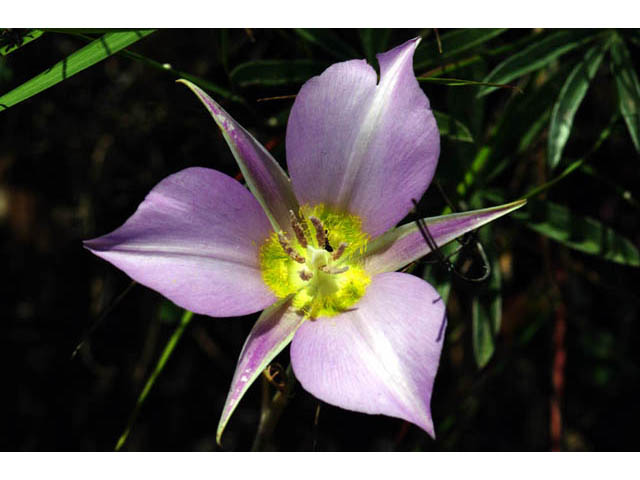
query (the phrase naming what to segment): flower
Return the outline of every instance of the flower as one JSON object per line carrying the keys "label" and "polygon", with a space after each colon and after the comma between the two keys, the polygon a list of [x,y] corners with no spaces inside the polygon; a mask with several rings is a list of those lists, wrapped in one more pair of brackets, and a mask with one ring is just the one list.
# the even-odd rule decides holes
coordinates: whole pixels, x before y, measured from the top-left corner
{"label": "flower", "polygon": [[[346,409],[373,414],[383,414],[408,420],[435,437],[429,402],[442,348],[446,308],[435,289],[422,279],[395,271],[430,252],[414,222],[394,228],[426,190],[434,174],[439,153],[439,133],[430,106],[413,73],[412,58],[420,39],[414,39],[378,56],[381,78],[363,59],[337,63],[303,85],[291,110],[286,135],[287,162],[290,179],[268,152],[199,87],[181,79],[202,101],[223,133],[250,190],[228,175],[206,168],[187,168],[160,181],[125,224],[111,233],[84,243],[88,249],[127,273],[133,279],[157,291],[187,310],[215,317],[239,316],[263,310],[242,350],[218,427],[217,440],[246,389],[289,342],[293,371],[304,389],[323,401]],[[497,207],[425,220],[438,246],[522,206],[522,201]]]}

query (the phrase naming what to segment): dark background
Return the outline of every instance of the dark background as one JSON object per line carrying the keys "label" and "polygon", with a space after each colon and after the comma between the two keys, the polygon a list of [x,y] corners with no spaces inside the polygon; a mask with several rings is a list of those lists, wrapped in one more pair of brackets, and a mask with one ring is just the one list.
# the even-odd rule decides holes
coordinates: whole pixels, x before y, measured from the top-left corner
{"label": "dark background", "polygon": [[[0,223],[3,399],[0,444],[2,450],[111,450],[122,432],[148,375],[179,320],[182,311],[140,284],[131,289],[97,328],[74,359],[73,349],[103,310],[131,284],[126,275],[82,248],[82,240],[102,235],[121,225],[155,184],[169,174],[190,166],[212,167],[234,176],[239,172],[222,137],[198,100],[169,73],[119,54],[0,114]],[[566,355],[566,368],[558,372],[566,387],[560,400],[562,433],[559,448],[571,450],[638,450],[638,383],[640,379],[638,270],[572,250],[537,234],[510,217],[496,222],[490,240],[503,276],[502,325],[494,358],[481,370],[473,360],[470,328],[473,287],[455,280],[448,306],[450,322],[432,403],[437,441],[414,426],[392,418],[365,415],[322,405],[317,429],[313,427],[317,401],[298,385],[273,438],[272,449],[287,450],[335,450],[549,450],[554,446],[551,432],[552,371],[554,355]],[[255,319],[255,315],[230,320],[195,316],[141,410],[125,450],[215,450],[215,431],[240,349]],[[328,66],[339,59],[290,30],[244,30],[162,30],[131,46],[132,50],[225,87],[246,99],[246,105],[213,96],[284,163],[285,116],[293,100],[255,101],[260,97],[295,94],[301,84],[238,86],[230,80],[229,71],[248,60],[309,58]],[[515,93],[505,90],[487,96],[480,118],[464,116],[474,105],[474,88],[427,84],[424,88],[434,107],[470,125],[477,143],[470,146],[444,138],[437,177],[453,193],[473,152],[480,147]],[[624,201],[604,180],[576,172],[549,192],[553,200],[616,229],[638,246],[640,242],[638,210]],[[48,33],[0,61],[0,93],[6,93],[86,43],[71,34]],[[613,79],[604,64],[580,110],[566,151],[575,158],[588,150],[616,106]],[[617,122],[612,135],[590,161],[608,179],[638,194],[639,160],[622,121]],[[545,180],[544,158],[546,131],[491,185],[513,199]],[[250,449],[260,413],[260,387],[254,386],[239,405],[222,439],[226,450]],[[505,56],[487,56],[479,65],[456,71],[454,77],[479,80]],[[389,48],[419,34],[432,41],[433,30],[392,30],[386,43]],[[432,187],[421,204],[426,215],[439,215],[445,201]],[[494,49],[530,35],[532,31],[513,30],[489,41]],[[365,57],[358,30],[333,32]],[[554,344],[559,323],[566,326],[565,336]]]}

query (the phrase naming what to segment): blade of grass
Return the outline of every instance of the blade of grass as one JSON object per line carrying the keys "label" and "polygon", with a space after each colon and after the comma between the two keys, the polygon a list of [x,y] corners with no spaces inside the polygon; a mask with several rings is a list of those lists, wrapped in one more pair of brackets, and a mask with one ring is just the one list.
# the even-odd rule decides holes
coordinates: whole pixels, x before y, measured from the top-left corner
{"label": "blade of grass", "polygon": [[[246,104],[245,99],[220,86],[209,81],[182,71],[174,69],[169,63],[162,63],[150,58],[129,50],[124,49],[117,54],[119,55],[139,61],[151,67],[168,73],[177,78],[184,78],[204,89],[219,96],[242,104]],[[92,38],[82,34],[78,34],[77,36],[87,41],[92,41]]]}
{"label": "blade of grass", "polygon": [[328,29],[304,29],[299,28],[294,29],[295,33],[303,39],[318,46],[340,59],[348,59],[361,58],[361,54],[360,54],[348,44],[343,41],[332,31]]}
{"label": "blade of grass", "polygon": [[415,70],[420,70],[428,67],[442,60],[447,59],[481,44],[505,32],[508,29],[501,28],[497,29],[463,29],[451,31],[446,33],[439,38],[442,46],[442,53],[439,52],[437,39],[423,44],[419,45],[414,56],[414,66]]}
{"label": "blade of grass", "polygon": [[463,58],[455,59],[455,55],[450,56],[450,59],[444,59],[449,63],[435,67],[421,75],[423,77],[433,77],[454,71],[467,66],[486,61],[488,57],[500,56],[513,51],[518,51],[525,48],[541,35],[539,32],[534,31],[533,33],[513,42],[488,50],[483,49],[480,53]]}
{"label": "blade of grass", "polygon": [[157,61],[129,50],[123,50],[121,53],[122,55],[139,61],[153,68],[164,71],[177,78],[182,78],[190,81],[200,87],[223,98],[243,104],[247,104],[244,98],[235,94],[229,90],[202,78],[180,70],[175,69],[169,64],[165,63],[161,63]]}
{"label": "blade of grass", "polygon": [[37,39],[44,33],[42,30],[36,30],[34,29],[25,34],[22,38],[22,43],[18,45],[7,45],[0,47],[0,55],[5,56],[11,53]]}
{"label": "blade of grass", "polygon": [[166,345],[153,371],[149,377],[144,387],[137,400],[135,407],[130,416],[126,427],[116,443],[115,451],[119,451],[125,443],[134,424],[141,408],[156,380],[164,368],[168,360],[173,352],[185,329],[190,322],[193,316],[193,312],[185,310],[178,326],[173,333]]}
{"label": "blade of grass", "polygon": [[[487,291],[473,298],[472,303],[472,346],[476,365],[481,369],[487,365],[495,352],[496,342],[501,326],[502,304],[501,288],[502,282],[500,268],[494,261],[488,282]],[[481,240],[487,247],[488,258],[492,261],[494,256],[490,250],[490,228],[486,227],[480,231]]]}
{"label": "blade of grass", "polygon": [[500,88],[507,88],[515,90],[519,93],[523,93],[521,88],[517,86],[505,84],[489,83],[463,79],[454,78],[432,77],[417,77],[418,81],[421,82],[439,84],[450,86],[490,86]]}
{"label": "blade of grass", "polygon": [[487,156],[486,163],[483,168],[484,174],[475,178],[482,180],[481,184],[488,185],[508,168],[516,165],[523,154],[527,156],[527,150],[532,143],[541,138],[548,124],[553,106],[554,100],[558,96],[569,70],[565,67],[561,67],[549,77],[543,70],[533,75],[524,87],[526,91],[525,95],[521,97],[511,96],[504,112],[496,125],[490,133],[488,146],[491,150]]}
{"label": "blade of grass", "polygon": [[564,169],[560,174],[549,181],[532,189],[521,198],[527,199],[531,198],[547,190],[576,170],[584,164],[600,147],[603,143],[611,134],[614,125],[618,118],[618,114],[616,112],[612,117],[607,126],[603,129],[598,138],[590,150],[581,158],[573,162]]}
{"label": "blade of grass", "polygon": [[[570,30],[556,31],[543,39],[530,45],[526,48],[506,59],[487,75],[484,81],[488,83],[496,83],[505,84],[522,76],[544,67],[557,58],[579,47],[603,33],[594,34],[592,30]],[[478,93],[478,97],[486,95],[496,90],[496,87],[482,87]]]}
{"label": "blade of grass", "polygon": [[5,110],[51,87],[108,57],[154,32],[154,30],[138,30],[140,31],[108,33],[93,41],[88,45],[78,50],[45,71],[0,97],[0,109]]}
{"label": "blade of grass", "polygon": [[328,63],[305,59],[298,59],[294,60],[259,60],[240,64],[231,71],[230,78],[232,82],[241,87],[245,87],[254,85],[267,86],[275,86],[299,83],[303,83],[310,78],[320,73],[327,67]]}
{"label": "blade of grass", "polygon": [[[168,73],[176,78],[184,78],[204,89],[221,97],[239,103],[246,104],[245,99],[222,87],[203,78],[195,76],[181,70],[177,70],[168,63],[163,63],[127,49],[119,51],[118,55],[138,61],[158,70]],[[91,42],[93,38],[78,33],[78,37]]]}
{"label": "blade of grass", "polygon": [[583,61],[578,63],[569,75],[562,88],[552,111],[548,137],[547,160],[550,169],[554,169],[560,162],[563,150],[572,130],[574,116],[586,94],[592,80],[595,76],[606,51],[608,43],[597,45],[588,50],[584,57]]}
{"label": "blade of grass", "polygon": [[359,31],[360,38],[365,55],[369,64],[374,65],[376,60],[375,56],[377,53],[386,51],[388,47],[388,43],[392,29],[384,28],[386,29],[362,28]]}
{"label": "blade of grass", "polygon": [[617,88],[619,111],[623,116],[628,130],[636,150],[640,153],[640,83],[635,69],[632,63],[629,51],[621,38],[616,36],[611,47],[612,65],[613,74],[615,78]]}
{"label": "blade of grass", "polygon": [[636,209],[640,209],[640,202],[635,198],[630,190],[621,186],[595,169],[593,166],[584,163],[580,168],[582,172],[596,179],[600,182],[605,184],[620,196],[620,198]]}
{"label": "blade of grass", "polygon": [[515,212],[513,217],[523,222],[527,227],[572,249],[601,257],[602,259],[629,266],[640,266],[640,253],[632,242],[598,220],[573,213],[565,206],[546,201],[530,201],[530,207],[523,211]]}
{"label": "blade of grass", "polygon": [[436,111],[432,111],[436,120],[440,134],[454,140],[471,143],[474,141],[469,128],[461,122],[444,113]]}

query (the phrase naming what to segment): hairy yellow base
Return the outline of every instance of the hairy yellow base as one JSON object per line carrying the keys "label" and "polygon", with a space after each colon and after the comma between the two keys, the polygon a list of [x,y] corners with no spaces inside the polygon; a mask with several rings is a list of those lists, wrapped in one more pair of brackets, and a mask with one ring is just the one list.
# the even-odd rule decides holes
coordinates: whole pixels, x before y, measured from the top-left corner
{"label": "hairy yellow base", "polygon": [[[304,219],[302,226],[309,245],[304,249],[294,237],[289,239],[292,248],[306,261],[302,264],[295,261],[283,250],[276,232],[272,234],[262,246],[260,250],[260,262],[263,280],[280,299],[294,294],[293,305],[310,318],[334,316],[351,308],[363,295],[371,279],[362,266],[361,257],[366,247],[368,235],[361,230],[362,221],[356,216],[335,211],[322,204],[313,207],[305,206],[300,207],[300,218]],[[341,243],[346,243],[347,247],[339,259],[333,260],[331,253],[326,250],[324,245],[318,245],[314,227],[309,219],[312,215],[320,220],[328,232],[328,241],[335,251]],[[300,275],[301,269],[312,274],[310,280],[303,280]],[[339,270],[348,267],[343,273],[325,273],[321,268]]]}

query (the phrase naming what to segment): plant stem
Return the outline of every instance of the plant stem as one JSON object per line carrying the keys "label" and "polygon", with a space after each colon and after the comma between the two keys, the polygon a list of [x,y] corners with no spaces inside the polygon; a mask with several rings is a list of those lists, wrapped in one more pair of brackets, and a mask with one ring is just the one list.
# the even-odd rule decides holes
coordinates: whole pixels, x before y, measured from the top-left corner
{"label": "plant stem", "polygon": [[178,326],[170,338],[161,355],[152,374],[149,377],[144,387],[137,400],[136,405],[129,418],[126,428],[118,440],[114,450],[119,451],[126,441],[132,427],[136,420],[141,407],[149,393],[157,378],[162,371],[184,331],[186,327],[190,322],[193,316],[193,312],[185,311]]}
{"label": "plant stem", "polygon": [[286,377],[284,388],[276,392],[270,400],[269,395],[269,382],[263,377],[263,398],[259,425],[252,447],[252,451],[265,451],[268,447],[278,422],[292,395],[293,388],[295,384],[295,377],[290,363],[285,372]]}

